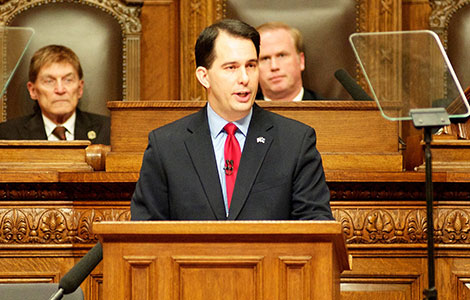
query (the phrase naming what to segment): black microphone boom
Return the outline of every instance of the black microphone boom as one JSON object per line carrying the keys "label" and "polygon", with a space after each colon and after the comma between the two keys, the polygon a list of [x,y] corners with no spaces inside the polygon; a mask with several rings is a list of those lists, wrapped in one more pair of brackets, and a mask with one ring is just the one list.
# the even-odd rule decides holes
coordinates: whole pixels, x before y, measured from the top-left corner
{"label": "black microphone boom", "polygon": [[62,278],[59,283],[59,288],[58,292],[49,299],[52,300],[61,299],[63,294],[69,294],[74,292],[99,263],[103,259],[102,247],[101,243],[99,242],[68,272]]}
{"label": "black microphone boom", "polygon": [[347,71],[343,69],[339,69],[334,74],[336,78],[343,86],[346,90],[352,97],[355,100],[373,100],[362,88],[355,80],[355,79],[351,77]]}

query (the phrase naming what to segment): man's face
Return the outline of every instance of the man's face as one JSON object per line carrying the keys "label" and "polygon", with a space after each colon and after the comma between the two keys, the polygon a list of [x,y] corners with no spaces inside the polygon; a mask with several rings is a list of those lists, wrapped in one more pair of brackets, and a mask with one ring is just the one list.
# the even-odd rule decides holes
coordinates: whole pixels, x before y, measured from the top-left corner
{"label": "man's face", "polygon": [[207,89],[209,102],[214,111],[227,121],[232,122],[240,119],[246,116],[249,112],[254,102],[258,84],[258,62],[256,48],[251,40],[236,37],[221,31],[216,39],[214,48],[215,58],[210,68],[198,67],[196,71],[196,75],[200,83]]}
{"label": "man's face", "polygon": [[293,38],[287,30],[283,29],[276,29],[259,33],[261,38],[259,67],[260,69],[260,85],[264,95],[273,100],[290,100],[298,94],[302,86],[302,80],[301,73],[305,68],[304,53],[297,53]]}
{"label": "man's face", "polygon": [[54,122],[58,124],[64,123],[75,111],[79,100],[83,93],[83,80],[80,80],[77,72],[70,63],[52,63],[42,67],[39,72],[35,83],[28,82],[27,86],[32,99],[37,100],[43,114]]}

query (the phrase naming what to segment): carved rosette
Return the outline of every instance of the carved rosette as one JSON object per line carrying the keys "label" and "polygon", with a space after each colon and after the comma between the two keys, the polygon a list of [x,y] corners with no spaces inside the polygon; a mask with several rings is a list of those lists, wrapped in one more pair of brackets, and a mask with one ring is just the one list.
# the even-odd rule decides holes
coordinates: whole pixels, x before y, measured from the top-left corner
{"label": "carved rosette", "polygon": [[96,243],[97,238],[92,231],[92,226],[93,222],[106,221],[125,221],[130,220],[130,212],[128,208],[78,209],[56,208],[46,208],[42,209],[32,208],[12,208],[8,209],[0,209],[0,244],[57,244],[80,243]]}

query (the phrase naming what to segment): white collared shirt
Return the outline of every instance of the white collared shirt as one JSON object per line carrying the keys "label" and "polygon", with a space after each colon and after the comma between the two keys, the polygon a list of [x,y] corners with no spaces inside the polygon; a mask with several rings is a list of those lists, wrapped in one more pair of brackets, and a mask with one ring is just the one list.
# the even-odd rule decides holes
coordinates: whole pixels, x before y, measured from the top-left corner
{"label": "white collared shirt", "polygon": [[[291,101],[296,102],[302,101],[302,100],[304,93],[304,88],[302,87],[300,91],[294,98],[294,99]],[[272,101],[271,99],[267,98],[264,96],[264,100],[267,101]]]}
{"label": "white collared shirt", "polygon": [[68,140],[74,140],[74,132],[76,117],[76,112],[74,112],[72,116],[63,124],[55,124],[51,119],[47,118],[43,113],[42,116],[44,123],[46,133],[48,141],[57,141],[60,139],[53,134],[52,135],[53,130],[59,125],[64,126],[66,129],[66,133],[65,131],[67,141]]}

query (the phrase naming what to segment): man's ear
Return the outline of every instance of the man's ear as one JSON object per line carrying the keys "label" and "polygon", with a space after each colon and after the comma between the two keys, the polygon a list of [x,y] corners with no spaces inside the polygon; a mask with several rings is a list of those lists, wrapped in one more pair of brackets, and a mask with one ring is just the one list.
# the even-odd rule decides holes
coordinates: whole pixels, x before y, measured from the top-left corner
{"label": "man's ear", "polygon": [[80,80],[79,83],[78,91],[79,95],[78,97],[80,100],[83,95],[84,80]]}
{"label": "man's ear", "polygon": [[29,92],[30,96],[30,98],[34,100],[38,100],[38,96],[36,90],[35,84],[29,81],[27,83],[27,88]]}
{"label": "man's ear", "polygon": [[304,52],[300,52],[299,55],[299,59],[300,67],[301,71],[304,71],[305,69],[305,57]]}
{"label": "man's ear", "polygon": [[195,73],[199,83],[207,89],[210,87],[210,82],[208,78],[208,70],[204,67],[200,66],[196,69]]}

